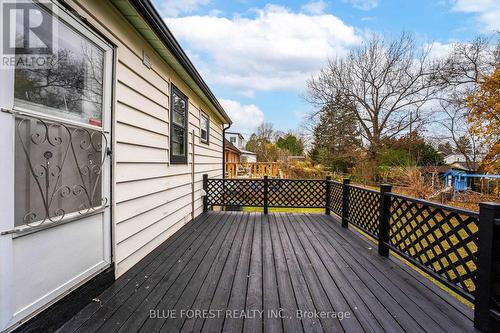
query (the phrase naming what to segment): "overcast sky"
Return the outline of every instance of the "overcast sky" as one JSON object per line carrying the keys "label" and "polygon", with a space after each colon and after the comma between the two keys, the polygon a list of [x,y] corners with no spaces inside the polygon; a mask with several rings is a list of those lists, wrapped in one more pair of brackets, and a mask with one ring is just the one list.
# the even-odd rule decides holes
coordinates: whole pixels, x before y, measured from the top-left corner
{"label": "overcast sky", "polygon": [[328,57],[342,56],[348,52],[349,48],[358,45],[368,33],[376,32],[388,37],[396,36],[403,30],[410,32],[422,43],[435,43],[434,53],[444,53],[454,41],[468,40],[479,34],[500,30],[500,0],[360,0],[304,1],[196,0],[154,0],[159,11],[194,64],[233,120],[232,130],[238,130],[247,136],[263,121],[273,122],[279,130],[295,129],[302,123],[304,115],[313,109],[304,101],[305,81],[321,68]]}

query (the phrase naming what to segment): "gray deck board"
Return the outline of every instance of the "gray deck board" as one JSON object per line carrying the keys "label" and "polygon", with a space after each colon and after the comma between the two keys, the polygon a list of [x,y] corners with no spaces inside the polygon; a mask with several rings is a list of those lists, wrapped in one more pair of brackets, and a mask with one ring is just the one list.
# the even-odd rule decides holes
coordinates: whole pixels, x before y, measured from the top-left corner
{"label": "gray deck board", "polygon": [[[209,212],[190,222],[121,277],[99,297],[100,302],[92,302],[58,330],[60,332],[304,332],[473,332],[472,311],[392,256],[388,259],[378,256],[375,245],[354,230],[342,228],[337,217],[323,215],[282,213],[270,214],[235,212]],[[297,310],[325,316],[317,318],[297,318]],[[351,316],[342,320],[330,317],[338,311],[349,312]],[[151,318],[150,310],[156,310],[163,318]],[[198,310],[196,317],[188,317],[186,310]],[[173,313],[175,317],[165,318]]]}

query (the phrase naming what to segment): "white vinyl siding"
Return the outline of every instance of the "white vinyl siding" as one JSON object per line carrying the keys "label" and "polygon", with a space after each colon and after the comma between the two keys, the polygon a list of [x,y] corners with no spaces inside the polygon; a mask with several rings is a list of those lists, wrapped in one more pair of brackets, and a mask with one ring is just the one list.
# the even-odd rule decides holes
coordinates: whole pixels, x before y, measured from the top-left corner
{"label": "white vinyl siding", "polygon": [[[222,124],[219,119],[155,52],[140,36],[109,2],[94,0],[79,0],[72,6],[117,46],[116,77],[114,112],[114,199],[115,206],[113,210],[114,236],[114,252],[117,276],[121,275],[191,219],[192,207],[192,199],[191,188],[193,155],[192,150],[194,141],[195,161],[195,217],[202,212],[201,190],[203,173],[208,173],[210,177],[222,177]],[[188,98],[187,155],[187,164],[181,165],[170,164],[169,138],[170,118],[169,112],[171,84],[177,86]],[[201,109],[210,116],[209,146],[200,142],[200,113]],[[142,62],[143,50],[151,57],[152,69],[147,69]]]}

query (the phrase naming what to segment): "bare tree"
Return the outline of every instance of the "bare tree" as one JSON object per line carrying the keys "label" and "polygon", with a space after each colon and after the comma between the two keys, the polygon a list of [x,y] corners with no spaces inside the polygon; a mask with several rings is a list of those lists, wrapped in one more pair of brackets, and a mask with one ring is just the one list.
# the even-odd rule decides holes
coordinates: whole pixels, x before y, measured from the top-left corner
{"label": "bare tree", "polygon": [[439,69],[436,73],[436,78],[440,83],[452,88],[460,88],[462,93],[464,89],[476,89],[475,86],[480,83],[485,76],[490,74],[500,63],[500,44],[498,39],[495,43],[491,37],[479,36],[470,42],[456,43],[454,44],[450,53],[439,65]]}
{"label": "bare tree", "polygon": [[271,142],[274,140],[274,136],[275,132],[273,124],[268,122],[265,122],[261,124],[256,128],[256,134],[258,138],[267,140],[267,141]]}
{"label": "bare tree", "polygon": [[[443,137],[447,139],[451,139],[455,147],[455,151],[465,156],[467,169],[474,170],[480,160],[479,156],[480,144],[478,139],[471,129],[467,121],[467,109],[466,107],[451,100],[442,99],[439,103],[440,107],[440,112],[443,116],[438,121],[447,131],[449,135]],[[469,142],[471,145],[464,145],[464,141]]]}
{"label": "bare tree", "polygon": [[352,109],[361,129],[361,133],[364,139],[368,144],[368,148],[371,158],[377,159],[381,145],[381,139],[385,137],[390,138],[410,129],[411,126],[421,120],[421,107],[436,93],[437,84],[432,71],[433,65],[428,56],[429,50],[417,46],[412,36],[404,32],[400,37],[392,41],[387,41],[378,36],[374,35],[358,48],[351,51],[347,57],[329,60],[328,64],[319,74],[308,81],[307,100],[317,106],[337,105],[343,109]]}
{"label": "bare tree", "polygon": [[[441,115],[439,121],[449,133],[448,138],[453,141],[457,150],[465,157],[467,167],[473,170],[479,161],[480,151],[489,149],[473,133],[467,120],[470,111],[466,102],[467,97],[477,90],[482,82],[484,77],[492,73],[500,64],[500,44],[497,40],[494,44],[492,38],[481,36],[468,43],[455,43],[449,55],[443,59],[437,68],[435,78],[443,88],[440,95],[439,110]],[[467,139],[471,144],[471,149],[464,149],[462,141]]]}

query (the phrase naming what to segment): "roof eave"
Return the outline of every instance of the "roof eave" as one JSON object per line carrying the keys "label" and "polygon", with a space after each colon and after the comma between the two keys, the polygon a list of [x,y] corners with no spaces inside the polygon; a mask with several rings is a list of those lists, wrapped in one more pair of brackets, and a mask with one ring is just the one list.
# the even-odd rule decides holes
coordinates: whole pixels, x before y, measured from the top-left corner
{"label": "roof eave", "polygon": [[[129,2],[146,22],[150,28],[158,37],[189,76],[199,88],[204,95],[205,95],[208,106],[212,106],[226,124],[232,124],[231,120],[219,102],[188,57],[167,26],[153,5],[150,0],[129,0]],[[121,11],[123,9],[124,1],[114,1],[117,8]],[[154,49],[158,51],[156,46],[150,43]],[[163,57],[161,51],[159,54],[168,62],[168,60]],[[126,18],[130,20],[129,15],[125,15]]]}

